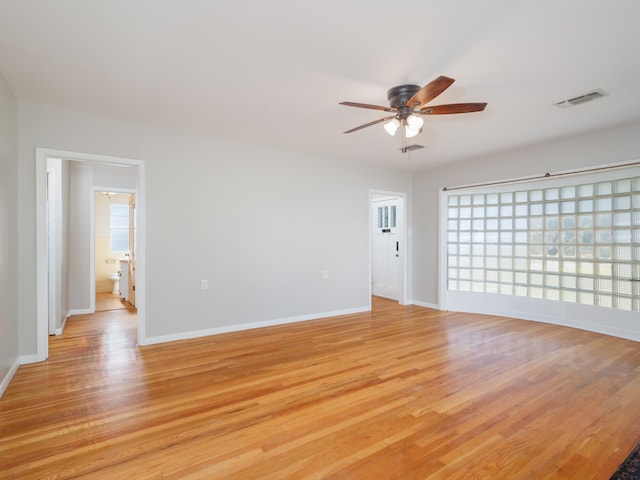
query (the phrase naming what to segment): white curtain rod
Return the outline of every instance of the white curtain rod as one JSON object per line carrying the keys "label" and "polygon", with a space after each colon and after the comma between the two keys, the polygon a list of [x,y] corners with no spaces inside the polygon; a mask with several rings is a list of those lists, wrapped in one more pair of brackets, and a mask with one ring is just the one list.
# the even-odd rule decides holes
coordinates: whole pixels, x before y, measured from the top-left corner
{"label": "white curtain rod", "polygon": [[640,165],[640,160],[628,163],[590,168],[588,169],[576,170],[564,172],[551,173],[547,172],[542,175],[507,180],[473,184],[450,187],[443,187],[441,191],[447,191],[498,185],[512,184],[548,178],[596,172],[636,166]]}

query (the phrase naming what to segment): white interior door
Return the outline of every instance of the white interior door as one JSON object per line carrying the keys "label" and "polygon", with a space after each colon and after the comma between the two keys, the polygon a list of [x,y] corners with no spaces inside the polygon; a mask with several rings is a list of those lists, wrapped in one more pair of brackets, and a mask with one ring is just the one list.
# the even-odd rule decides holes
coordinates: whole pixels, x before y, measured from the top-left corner
{"label": "white interior door", "polygon": [[401,213],[402,203],[399,198],[384,198],[372,202],[372,249],[372,291],[373,295],[399,300],[401,293],[401,258],[404,254],[402,245],[400,245],[399,222],[402,217]]}

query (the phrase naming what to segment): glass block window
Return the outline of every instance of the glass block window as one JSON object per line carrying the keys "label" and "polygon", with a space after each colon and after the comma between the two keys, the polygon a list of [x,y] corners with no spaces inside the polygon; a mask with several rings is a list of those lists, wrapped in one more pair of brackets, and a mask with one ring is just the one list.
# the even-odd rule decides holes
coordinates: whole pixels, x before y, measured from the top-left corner
{"label": "glass block window", "polygon": [[514,187],[513,191],[502,191],[497,193],[449,194],[447,198],[447,287],[450,291],[493,293],[593,305],[631,311],[640,311],[640,176],[579,184],[527,189]]}

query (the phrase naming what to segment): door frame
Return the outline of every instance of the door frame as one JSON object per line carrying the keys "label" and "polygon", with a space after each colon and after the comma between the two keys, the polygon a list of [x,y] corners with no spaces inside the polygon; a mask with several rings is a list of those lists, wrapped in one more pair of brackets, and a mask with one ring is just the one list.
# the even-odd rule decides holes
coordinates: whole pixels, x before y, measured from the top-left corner
{"label": "door frame", "polygon": [[62,163],[60,159],[49,158],[46,166],[47,170],[46,199],[47,208],[46,213],[46,229],[47,241],[46,245],[47,281],[48,308],[47,312],[48,320],[48,335],[55,335],[57,323],[60,318],[60,303],[59,295],[62,279],[61,274],[62,260],[61,262],[62,236],[61,226],[62,220],[62,210],[61,206],[62,198],[61,182],[62,170]]}
{"label": "door frame", "polygon": [[369,254],[368,258],[369,264],[369,307],[371,310],[372,284],[372,256],[373,252],[372,239],[373,234],[376,227],[373,222],[373,205],[375,197],[384,196],[399,199],[402,205],[400,216],[398,218],[400,222],[398,229],[398,237],[401,247],[400,252],[402,252],[402,246],[404,246],[404,254],[401,254],[400,269],[400,293],[398,301],[399,305],[407,305],[410,303],[408,297],[408,270],[410,250],[409,241],[407,194],[402,192],[396,192],[383,190],[369,189],[368,216],[368,221],[369,227],[368,236]]}
{"label": "door frame", "polygon": [[134,166],[138,168],[137,177],[137,205],[138,209],[137,216],[138,225],[137,230],[139,248],[137,260],[137,281],[136,290],[138,302],[137,327],[139,345],[144,345],[146,340],[145,306],[145,267],[146,263],[145,244],[145,161],[120,157],[67,151],[37,147],[36,152],[35,179],[36,183],[36,361],[45,361],[48,357],[48,319],[47,244],[46,232],[47,158],[54,158],[89,163]]}
{"label": "door frame", "polygon": [[109,192],[131,194],[137,195],[137,190],[118,187],[100,186],[91,186],[90,211],[90,231],[92,236],[92,240],[90,244],[90,277],[92,280],[90,287],[90,307],[91,313],[95,313],[96,309],[96,288],[95,257],[95,210],[96,206],[95,201],[96,193],[103,192]]}

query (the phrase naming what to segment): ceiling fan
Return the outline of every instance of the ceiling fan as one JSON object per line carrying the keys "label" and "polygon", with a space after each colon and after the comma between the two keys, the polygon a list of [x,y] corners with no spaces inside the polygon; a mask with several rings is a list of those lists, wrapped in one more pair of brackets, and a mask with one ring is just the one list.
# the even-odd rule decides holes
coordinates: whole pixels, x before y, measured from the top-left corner
{"label": "ceiling fan", "polygon": [[385,130],[391,135],[395,135],[396,130],[402,125],[404,127],[405,137],[410,138],[416,135],[421,131],[423,123],[421,116],[478,112],[484,110],[488,103],[463,103],[432,106],[424,106],[446,90],[455,80],[445,76],[440,76],[423,87],[410,84],[396,86],[387,91],[387,97],[391,106],[387,107],[353,102],[340,102],[341,105],[392,112],[392,115],[358,126],[343,133],[350,133],[389,120],[384,126]]}

